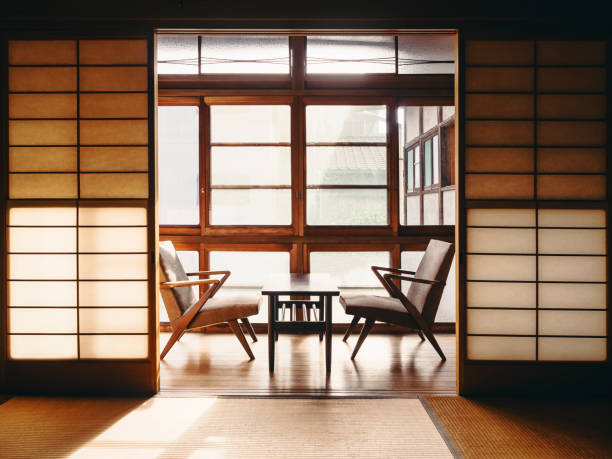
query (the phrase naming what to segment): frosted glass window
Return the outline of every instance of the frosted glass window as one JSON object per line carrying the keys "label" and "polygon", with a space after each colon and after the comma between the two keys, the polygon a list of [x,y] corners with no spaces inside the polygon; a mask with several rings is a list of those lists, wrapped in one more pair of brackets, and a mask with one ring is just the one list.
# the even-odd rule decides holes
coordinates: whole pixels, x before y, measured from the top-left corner
{"label": "frosted glass window", "polygon": [[456,191],[452,190],[442,192],[443,200],[443,225],[455,225],[455,192]]}
{"label": "frosted glass window", "polygon": [[562,284],[556,283],[552,284],[542,283],[538,285],[539,293],[539,308],[606,308],[607,303],[606,296],[606,284]]}
{"label": "frosted glass window", "polygon": [[416,195],[411,196],[407,196],[406,199],[407,212],[406,217],[406,225],[421,225],[420,216],[420,196]]}
{"label": "frosted glass window", "polygon": [[286,105],[214,105],[210,107],[211,121],[211,143],[218,143],[226,142],[233,143],[242,143],[249,142],[253,143],[290,142],[290,106]]}
{"label": "frosted glass window", "polygon": [[468,280],[498,280],[535,281],[536,277],[536,256],[510,255],[467,255],[467,276]]}
{"label": "frosted glass window", "polygon": [[393,36],[344,36],[313,36],[307,37],[307,73],[395,73],[395,42]]}
{"label": "frosted glass window", "polygon": [[468,309],[467,314],[467,333],[470,334],[533,335],[536,331],[536,312],[528,310],[498,310],[476,309]]}
{"label": "frosted glass window", "polygon": [[123,279],[135,280],[142,279],[147,279],[148,273],[147,255],[131,254],[105,255],[87,255],[79,254],[79,279],[106,279],[110,280]]}
{"label": "frosted glass window", "polygon": [[147,209],[144,207],[79,207],[79,224],[85,226],[147,226]]}
{"label": "frosted glass window", "polygon": [[359,106],[336,105],[332,106],[311,105],[306,107],[306,137],[308,142],[379,142],[386,143],[387,138],[386,107],[381,105]]}
{"label": "frosted glass window", "polygon": [[198,37],[182,35],[180,36],[162,35],[158,35],[157,40],[157,68],[158,74],[198,74]]}
{"label": "frosted glass window", "polygon": [[587,336],[606,336],[606,311],[539,311],[539,335],[546,335]]}
{"label": "frosted glass window", "polygon": [[73,207],[13,207],[9,209],[9,225],[16,226],[71,226],[76,225],[76,209]]}
{"label": "frosted glass window", "polygon": [[538,212],[538,227],[595,227],[604,228],[606,225],[606,214],[605,210],[559,209],[540,209]]}
{"label": "frosted glass window", "polygon": [[531,209],[467,209],[467,224],[470,226],[488,226],[519,227],[523,226],[530,227],[535,227],[535,211]]}
{"label": "frosted glass window", "polygon": [[536,308],[536,283],[525,283],[479,282],[467,282],[467,307],[474,307],[511,308]]}
{"label": "frosted glass window", "polygon": [[438,124],[438,106],[423,106],[423,133],[428,131]]}
{"label": "frosted glass window", "polygon": [[518,253],[527,254],[536,252],[535,229],[501,228],[467,228],[467,242],[468,252],[475,253]]}
{"label": "frosted glass window", "polygon": [[539,277],[539,281],[565,281],[606,282],[606,258],[597,256],[593,257],[567,256],[540,256],[538,261]]}
{"label": "frosted glass window", "polygon": [[404,142],[400,142],[401,145],[408,145],[412,143],[415,138],[419,136],[420,132],[420,113],[421,107],[415,106],[398,107],[398,122],[401,128]]}
{"label": "frosted glass window", "polygon": [[9,308],[9,321],[10,333],[14,334],[27,333],[76,333],[77,329],[77,312],[76,308],[63,308],[59,309],[51,308]]}
{"label": "frosted glass window", "polygon": [[147,333],[148,329],[148,310],[145,308],[112,308],[104,309],[90,308],[80,309],[79,315],[80,333]]}
{"label": "frosted glass window", "polygon": [[71,280],[76,279],[76,255],[40,254],[8,254],[9,274],[9,279],[56,280]]}
{"label": "frosted glass window", "polygon": [[224,147],[219,146],[211,148],[211,185],[291,185],[291,147]]}
{"label": "frosted glass window", "polygon": [[307,225],[384,225],[388,224],[387,213],[387,191],[383,189],[308,189],[307,193]]}
{"label": "frosted glass window", "polygon": [[467,336],[467,358],[475,360],[535,360],[536,356],[536,338],[477,336]]}
{"label": "frosted glass window", "polygon": [[586,229],[582,230],[572,229],[538,229],[538,235],[539,239],[538,246],[539,253],[544,254],[605,254],[606,250],[606,239],[605,230],[596,230]]}
{"label": "frosted glass window", "polygon": [[80,281],[78,286],[79,290],[79,300],[81,306],[95,306],[112,307],[147,306],[148,300],[147,281],[98,281],[94,282]]}
{"label": "frosted glass window", "polygon": [[228,189],[224,190],[218,189],[212,189],[211,196],[210,225],[291,225],[291,190],[255,189]]}
{"label": "frosted glass window", "polygon": [[425,193],[423,196],[423,209],[424,225],[439,225],[439,196],[437,192],[434,193]]}
{"label": "frosted glass window", "polygon": [[159,220],[160,224],[179,224],[196,225],[200,222],[199,191],[199,107],[183,106],[181,107],[158,107],[158,182]]}
{"label": "frosted glass window", "polygon": [[79,252],[147,252],[147,228],[79,228]]}
{"label": "frosted glass window", "polygon": [[398,36],[398,66],[400,74],[454,74],[455,35],[447,34],[407,34]]}
{"label": "frosted glass window", "polygon": [[36,306],[47,307],[60,306],[67,307],[72,306],[76,307],[77,301],[77,297],[76,282],[57,281],[53,282],[19,281],[8,281],[8,306],[13,307],[31,307]]}
{"label": "frosted glass window", "polygon": [[387,148],[370,146],[344,146],[322,147],[309,146],[307,150],[307,184],[312,185],[385,185],[387,181]]}
{"label": "frosted glass window", "polygon": [[201,72],[214,74],[225,73],[256,74],[260,73],[277,74],[289,74],[289,42],[288,37],[267,36],[236,36],[226,35],[224,36],[201,36]]}
{"label": "frosted glass window", "polygon": [[79,337],[80,343],[80,355],[82,359],[143,359],[148,357],[148,335],[86,335]]}
{"label": "frosted glass window", "polygon": [[607,357],[607,351],[606,347],[607,343],[605,338],[545,338],[539,338],[539,360],[562,361],[604,361]]}
{"label": "frosted glass window", "polygon": [[380,266],[389,266],[390,262],[390,256],[389,252],[310,252],[310,272],[315,273],[330,273],[340,288],[345,287],[359,287],[380,288],[384,291],[380,283],[371,270],[371,265]]}
{"label": "frosted glass window", "polygon": [[17,360],[25,359],[46,360],[76,359],[78,354],[77,345],[77,335],[11,335],[9,338],[9,358]]}
{"label": "frosted glass window", "polygon": [[225,285],[235,287],[262,287],[265,281],[271,274],[282,273],[289,273],[290,269],[290,257],[288,252],[260,252],[226,251],[211,251],[209,255],[209,262],[212,270],[230,270],[231,274]]}
{"label": "frosted glass window", "polygon": [[76,252],[76,228],[44,228],[40,227],[34,228],[20,228],[9,228],[9,252],[30,252],[34,253],[41,252]]}

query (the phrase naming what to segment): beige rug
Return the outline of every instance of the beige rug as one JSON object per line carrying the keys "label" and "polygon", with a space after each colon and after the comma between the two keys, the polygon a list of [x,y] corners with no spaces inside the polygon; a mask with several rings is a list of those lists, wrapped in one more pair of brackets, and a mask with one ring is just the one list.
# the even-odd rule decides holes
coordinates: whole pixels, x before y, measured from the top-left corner
{"label": "beige rug", "polygon": [[332,458],[336,457],[367,458],[452,457],[451,453],[419,399],[325,399],[231,398],[198,397],[192,398],[158,397],[147,399],[92,398],[40,398],[16,397],[0,405],[0,458],[7,458],[164,458],[206,459],[229,458]]}

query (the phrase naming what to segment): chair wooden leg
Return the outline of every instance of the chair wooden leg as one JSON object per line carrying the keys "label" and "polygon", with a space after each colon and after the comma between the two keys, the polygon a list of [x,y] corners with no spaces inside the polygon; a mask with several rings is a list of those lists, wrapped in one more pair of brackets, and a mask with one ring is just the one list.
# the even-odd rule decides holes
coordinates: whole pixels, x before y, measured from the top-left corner
{"label": "chair wooden leg", "polygon": [[360,318],[359,316],[354,316],[343,338],[343,341],[347,342],[346,341],[349,337],[354,328],[357,324],[359,322]]}
{"label": "chair wooden leg", "polygon": [[249,318],[242,318],[241,321],[247,330],[253,342],[257,342],[257,337],[253,328],[251,324],[248,319]]}
{"label": "chair wooden leg", "polygon": [[178,341],[185,331],[185,328],[178,328],[172,331],[172,333],[161,354],[159,358],[163,360],[165,356],[177,341]]}
{"label": "chair wooden leg", "polygon": [[430,330],[423,330],[423,332],[441,358],[444,362],[446,358],[443,352],[433,334]]}
{"label": "chair wooden leg", "polygon": [[417,333],[418,335],[421,339],[421,341],[425,341],[425,338],[421,330],[417,330]]}
{"label": "chair wooden leg", "polygon": [[246,339],[242,330],[237,320],[232,320],[227,322],[249,356],[251,360],[254,360],[255,358]]}
{"label": "chair wooden leg", "polygon": [[355,357],[360,348],[368,334],[372,328],[375,322],[375,319],[366,319],[365,323],[362,330],[351,356],[351,360],[354,360]]}

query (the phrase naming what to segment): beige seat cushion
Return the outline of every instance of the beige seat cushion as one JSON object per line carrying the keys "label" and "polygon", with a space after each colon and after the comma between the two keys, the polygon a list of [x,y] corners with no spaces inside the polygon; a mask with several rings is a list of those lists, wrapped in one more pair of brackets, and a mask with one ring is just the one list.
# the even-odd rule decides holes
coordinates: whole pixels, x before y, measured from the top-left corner
{"label": "beige seat cushion", "polygon": [[369,318],[373,318],[379,321],[392,323],[411,327],[418,328],[416,323],[399,299],[396,298],[371,295],[340,295],[339,300],[347,314],[355,315],[360,317]]}
{"label": "beige seat cushion", "polygon": [[262,301],[262,296],[257,294],[243,295],[216,296],[208,300],[194,319],[189,325],[187,329],[192,329],[246,317],[257,314]]}

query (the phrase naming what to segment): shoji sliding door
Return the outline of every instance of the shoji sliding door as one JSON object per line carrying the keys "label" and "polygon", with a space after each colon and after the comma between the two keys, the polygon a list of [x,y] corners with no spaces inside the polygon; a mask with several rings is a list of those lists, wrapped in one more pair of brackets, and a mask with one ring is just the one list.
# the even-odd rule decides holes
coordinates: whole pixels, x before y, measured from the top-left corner
{"label": "shoji sliding door", "polygon": [[153,44],[147,39],[96,40],[69,39],[61,40],[8,40],[8,183],[6,209],[7,260],[6,267],[6,379],[10,392],[153,392],[157,390],[157,372],[155,282],[155,200],[153,148],[154,78],[151,66]]}
{"label": "shoji sliding door", "polygon": [[459,232],[463,248],[461,310],[462,324],[460,341],[462,392],[475,392],[503,390],[544,390],[548,387],[596,378],[597,371],[609,371],[608,316],[608,267],[607,140],[606,43],[602,41],[551,41],[543,40],[487,41],[469,39],[464,42],[462,74],[464,128],[462,164],[463,195]]}

